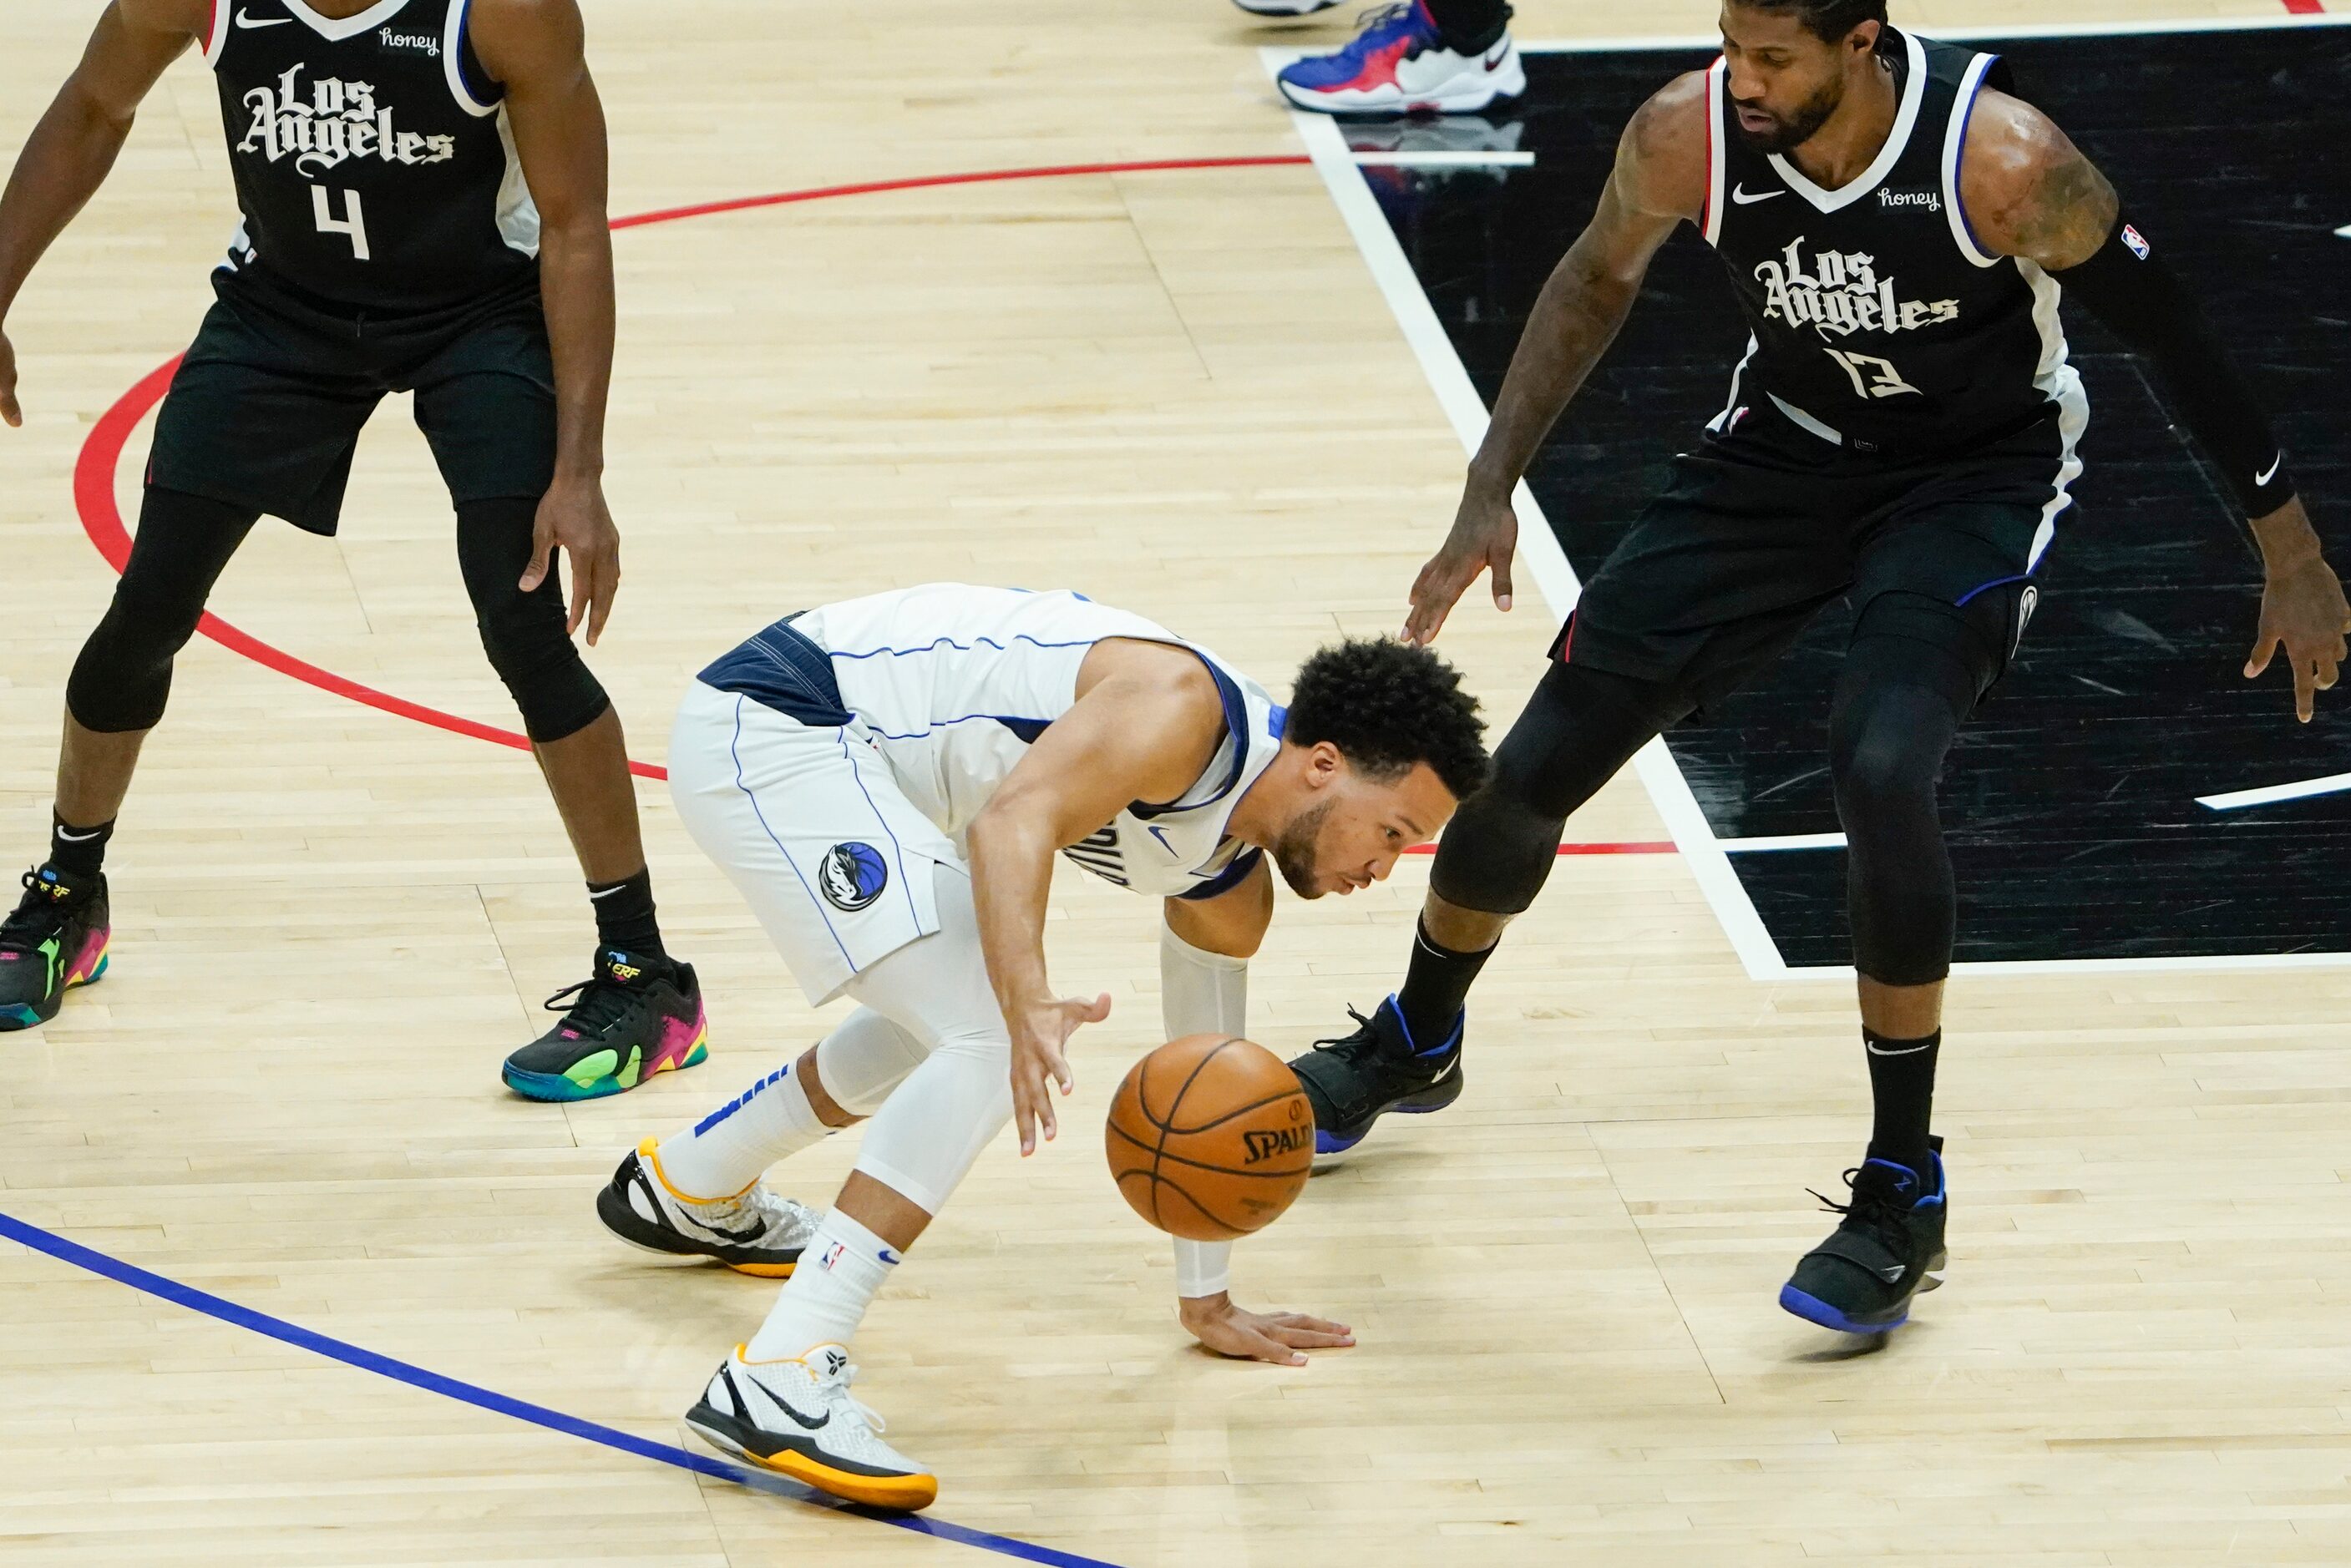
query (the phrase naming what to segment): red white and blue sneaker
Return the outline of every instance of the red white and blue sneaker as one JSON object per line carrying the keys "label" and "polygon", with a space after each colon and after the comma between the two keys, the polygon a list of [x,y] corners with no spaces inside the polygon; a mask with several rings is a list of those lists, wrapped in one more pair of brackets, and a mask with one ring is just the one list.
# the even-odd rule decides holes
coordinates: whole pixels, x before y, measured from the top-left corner
{"label": "red white and blue sneaker", "polygon": [[1781,1305],[1792,1314],[1826,1328],[1851,1334],[1884,1334],[1906,1324],[1914,1295],[1938,1287],[1947,1259],[1945,1238],[1949,1198],[1940,1155],[1943,1139],[1933,1137],[1927,1171],[1874,1157],[1844,1173],[1852,1201],[1841,1205],[1815,1193],[1828,1210],[1844,1216],[1837,1230],[1802,1260],[1780,1295]]}
{"label": "red white and blue sneaker", "polygon": [[684,962],[600,949],[592,976],[548,998],[547,1008],[565,1014],[550,1032],[510,1055],[503,1065],[504,1083],[517,1095],[540,1101],[570,1101],[614,1096],[637,1086],[657,1073],[700,1064],[706,1057],[706,1018],[694,970]]}
{"label": "red white and blue sneaker", "polygon": [[24,895],[15,910],[0,925],[0,1032],[20,1031],[47,1023],[57,1014],[67,990],[98,981],[107,970],[110,928],[107,884],[102,872],[87,884],[77,884],[47,864],[23,874]]}
{"label": "red white and blue sneaker", "polygon": [[1461,1061],[1467,1015],[1458,1013],[1446,1038],[1425,1045],[1414,1040],[1391,993],[1369,1018],[1348,1009],[1359,1027],[1347,1036],[1318,1042],[1311,1051],[1290,1063],[1315,1116],[1317,1158],[1343,1155],[1363,1140],[1379,1116],[1391,1112],[1411,1115],[1433,1113],[1455,1103],[1463,1089]]}
{"label": "red white and blue sneaker", "polygon": [[1238,7],[1255,16],[1273,17],[1288,17],[1307,16],[1340,5],[1343,0],[1233,0]]}
{"label": "red white and blue sneaker", "polygon": [[1461,55],[1447,46],[1422,0],[1407,0],[1367,15],[1356,37],[1338,53],[1297,60],[1278,73],[1277,85],[1289,102],[1303,109],[1343,115],[1398,116],[1420,112],[1475,113],[1500,99],[1517,98],[1526,90],[1526,76],[1517,47],[1506,32],[1480,54]]}

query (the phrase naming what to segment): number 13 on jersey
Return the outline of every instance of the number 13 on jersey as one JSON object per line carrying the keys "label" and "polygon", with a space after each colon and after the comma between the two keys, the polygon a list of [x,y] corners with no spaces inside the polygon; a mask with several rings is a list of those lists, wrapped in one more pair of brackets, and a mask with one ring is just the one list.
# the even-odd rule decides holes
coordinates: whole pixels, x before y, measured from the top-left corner
{"label": "number 13 on jersey", "polygon": [[[1906,381],[1893,364],[1885,358],[1832,348],[1823,349],[1851,377],[1856,395],[1865,398],[1887,398],[1907,393],[1919,393],[1920,389]],[[361,256],[365,254],[362,243]]]}

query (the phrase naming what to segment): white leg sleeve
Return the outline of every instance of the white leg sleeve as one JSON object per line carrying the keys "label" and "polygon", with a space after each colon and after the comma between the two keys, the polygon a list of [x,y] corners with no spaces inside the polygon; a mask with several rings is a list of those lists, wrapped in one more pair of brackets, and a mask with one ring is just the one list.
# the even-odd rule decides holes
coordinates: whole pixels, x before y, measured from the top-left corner
{"label": "white leg sleeve", "polygon": [[968,874],[956,867],[937,864],[932,869],[940,928],[864,969],[845,987],[851,995],[929,1050],[877,1109],[865,1131],[856,1168],[935,1216],[987,1143],[1008,1124],[1011,1113],[1008,1034],[984,967]]}
{"label": "white leg sleeve", "polygon": [[[1163,922],[1160,943],[1163,1022],[1170,1040],[1204,1033],[1245,1036],[1248,961],[1207,951],[1190,945]],[[1174,1239],[1176,1281],[1180,1297],[1194,1298],[1217,1295],[1228,1288],[1231,1243],[1194,1241]]]}
{"label": "white leg sleeve", "polygon": [[860,1006],[816,1047],[817,1082],[837,1105],[855,1116],[872,1116],[891,1092],[928,1055],[928,1046],[919,1038],[869,1006]]}

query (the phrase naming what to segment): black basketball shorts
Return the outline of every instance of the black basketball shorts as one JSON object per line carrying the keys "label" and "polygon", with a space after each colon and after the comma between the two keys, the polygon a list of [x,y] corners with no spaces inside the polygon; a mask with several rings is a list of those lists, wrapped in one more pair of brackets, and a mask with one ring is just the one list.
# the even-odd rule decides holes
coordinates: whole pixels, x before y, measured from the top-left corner
{"label": "black basketball shorts", "polygon": [[334,534],[359,431],[387,392],[414,391],[414,414],[455,503],[540,496],[552,480],[556,423],[553,368],[535,268],[511,286],[455,306],[413,315],[387,316],[333,306],[261,275],[224,271],[214,274],[216,299],[177,371],[157,418],[148,479],[153,484],[280,517],[311,533]]}
{"label": "black basketball shorts", "polygon": [[2030,580],[2067,504],[2063,487],[2079,472],[2055,417],[1976,448],[1917,459],[1853,453],[1801,430],[1761,399],[1731,431],[1676,459],[1672,477],[1593,575],[1551,651],[1555,659],[1674,686],[1705,707],[1785,651],[1816,613],[1834,600],[1849,597],[1858,627],[1873,601],[1890,594],[1918,596],[1959,613],[1951,621],[1981,628],[1983,686],[2005,671],[2038,597]]}

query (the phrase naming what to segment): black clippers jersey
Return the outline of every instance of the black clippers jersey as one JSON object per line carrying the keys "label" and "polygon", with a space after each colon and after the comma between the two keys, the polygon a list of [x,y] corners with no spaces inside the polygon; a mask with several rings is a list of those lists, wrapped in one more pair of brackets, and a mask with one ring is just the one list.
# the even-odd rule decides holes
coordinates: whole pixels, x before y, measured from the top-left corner
{"label": "black clippers jersey", "polygon": [[1822,190],[1787,158],[1756,152],[1740,136],[1721,61],[1708,73],[1709,188],[1702,230],[1725,264],[1753,336],[1717,431],[1737,422],[1740,410],[1768,400],[1798,426],[1859,452],[1936,452],[2013,432],[2055,413],[2072,437],[2087,417],[2077,374],[2068,366],[2055,282],[2032,262],[1991,255],[1978,245],[1960,202],[1959,171],[1969,113],[1988,74],[2001,86],[1997,57],[1889,30],[1880,49],[1897,73],[1898,118],[1873,166],[1839,191]]}
{"label": "black clippers jersey", "polygon": [[242,219],[224,267],[277,278],[315,296],[363,308],[402,314],[445,307],[513,284],[535,265],[538,224],[499,99],[465,38],[468,0],[381,0],[346,20],[323,17],[302,0],[214,0],[204,54],[216,77]]}

